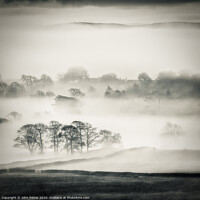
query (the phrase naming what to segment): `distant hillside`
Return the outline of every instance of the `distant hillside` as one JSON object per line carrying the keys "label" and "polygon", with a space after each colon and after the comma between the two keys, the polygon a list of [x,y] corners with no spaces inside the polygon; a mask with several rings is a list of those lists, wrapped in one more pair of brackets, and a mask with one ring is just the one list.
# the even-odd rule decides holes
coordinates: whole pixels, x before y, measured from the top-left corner
{"label": "distant hillside", "polygon": [[192,28],[199,29],[200,27],[200,23],[198,22],[187,22],[181,21],[163,22],[152,23],[138,24],[129,24],[111,23],[98,23],[83,21],[81,22],[64,23],[58,24],[48,25],[48,26],[44,28],[57,29],[69,29],[78,27],[89,28],[98,28],[109,29],[118,28],[116,29],[123,28],[164,28]]}
{"label": "distant hillside", "polygon": [[[30,0],[24,1],[26,0],[21,0],[20,4],[24,3],[28,3],[27,2],[34,4],[41,3],[53,3],[57,2],[66,5],[77,5],[75,6],[84,5],[99,5],[103,6],[108,5],[121,5],[127,4],[129,5],[134,4],[138,5],[139,4],[172,4],[185,3],[198,2],[198,0],[54,0],[56,1],[48,0]],[[15,0],[4,0],[3,2],[10,4],[11,3],[16,3],[19,1]]]}

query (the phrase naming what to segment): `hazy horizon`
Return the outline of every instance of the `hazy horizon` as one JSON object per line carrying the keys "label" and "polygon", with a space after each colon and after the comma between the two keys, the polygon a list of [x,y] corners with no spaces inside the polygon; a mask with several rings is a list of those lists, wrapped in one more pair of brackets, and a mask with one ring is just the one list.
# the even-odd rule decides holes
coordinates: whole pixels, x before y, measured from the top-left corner
{"label": "hazy horizon", "polygon": [[[4,4],[1,0],[0,13],[0,61],[1,77],[3,81],[10,79],[20,79],[22,74],[31,75],[39,77],[43,74],[47,74],[56,80],[58,74],[66,72],[70,67],[81,66],[85,68],[91,77],[99,77],[104,74],[115,73],[119,79],[137,79],[139,73],[146,72],[154,80],[161,71],[171,71],[180,74],[200,74],[200,61],[199,57],[200,47],[200,2],[182,1],[175,3],[159,3],[153,0],[151,4],[117,4],[113,3],[109,4],[90,3],[86,1],[84,5],[74,5],[62,4],[54,1],[31,3],[31,1]],[[162,88],[163,95],[175,93],[172,99],[160,99],[159,95],[148,100],[148,95],[158,90],[157,85],[145,95],[139,98],[135,97],[130,97],[126,99],[105,99],[104,95],[108,84],[90,83],[86,84],[78,83],[73,85],[56,82],[54,86],[38,89],[53,91],[57,95],[69,96],[68,89],[73,86],[79,88],[87,95],[80,100],[81,105],[75,110],[63,107],[60,112],[55,109],[55,97],[40,99],[33,97],[35,90],[31,91],[26,87],[27,95],[16,98],[1,98],[1,117],[6,117],[11,111],[17,111],[23,115],[22,121],[1,125],[1,137],[2,149],[8,141],[9,146],[4,153],[4,159],[8,155],[13,156],[16,152],[13,146],[13,140],[17,135],[17,130],[25,124],[40,122],[47,123],[51,120],[59,120],[63,123],[69,123],[75,120],[79,120],[91,123],[100,129],[107,129],[121,134],[124,148],[130,148],[142,146],[152,146],[158,148],[199,148],[199,122],[200,110],[197,96],[193,90],[196,83],[182,89],[192,95],[186,98],[173,91],[167,91],[167,87]],[[162,131],[167,122],[180,125],[184,132],[183,136],[167,138],[162,135]],[[111,85],[114,90],[127,90],[131,85],[121,84]],[[90,86],[94,86],[97,91],[92,94],[89,91]]]}
{"label": "hazy horizon", "polygon": [[[58,74],[66,72],[69,67],[76,66],[82,66],[87,69],[91,77],[97,77],[105,73],[115,72],[120,78],[136,79],[139,73],[145,71],[154,79],[160,71],[167,71],[196,73],[200,72],[200,64],[199,57],[200,45],[199,38],[200,28],[193,23],[200,23],[199,3],[142,5],[121,5],[97,6],[93,5],[81,6],[73,6],[60,4],[51,2],[48,7],[41,4],[25,4],[4,6],[0,7],[0,59],[1,75],[3,79],[12,79],[20,78],[21,74],[29,74],[37,76],[46,73],[56,79]],[[166,22],[188,22],[192,25],[179,24],[165,25]],[[153,27],[147,25],[156,23],[165,23],[162,25]],[[134,27],[131,25],[144,25],[141,27]],[[127,25],[124,29],[123,25]]]}

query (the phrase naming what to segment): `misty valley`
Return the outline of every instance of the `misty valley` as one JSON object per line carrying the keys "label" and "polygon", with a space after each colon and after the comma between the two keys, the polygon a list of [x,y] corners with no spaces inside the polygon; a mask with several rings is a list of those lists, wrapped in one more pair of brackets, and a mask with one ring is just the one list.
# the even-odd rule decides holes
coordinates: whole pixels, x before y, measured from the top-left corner
{"label": "misty valley", "polygon": [[1,156],[1,163],[23,160],[30,160],[41,158],[67,158],[73,156],[82,156],[87,152],[97,152],[103,149],[108,152],[118,151],[125,149],[144,147],[149,147],[159,149],[177,150],[190,149],[198,149],[199,145],[199,116],[200,108],[199,99],[200,95],[199,88],[200,79],[198,75],[190,75],[186,74],[180,75],[165,72],[159,73],[158,77],[154,80],[146,73],[140,73],[137,80],[120,79],[113,73],[103,75],[98,78],[89,77],[88,72],[82,67],[71,67],[65,74],[61,75],[57,81],[53,81],[51,77],[44,74],[39,78],[29,75],[22,75],[19,81],[8,83],[1,81]]}
{"label": "misty valley", "polygon": [[54,0],[0,0],[0,199],[55,199],[144,200],[200,200],[200,61],[199,57],[200,47],[200,5],[199,0]]}
{"label": "misty valley", "polygon": [[[145,199],[153,198],[158,199],[161,192],[168,197],[163,191],[163,185],[171,192],[172,184],[176,185],[174,189],[182,191],[182,193],[172,193],[175,200],[193,192],[192,198],[198,198],[199,194],[195,188],[199,183],[198,173],[200,168],[199,135],[199,114],[200,110],[199,97],[199,87],[200,77],[191,75],[178,75],[166,73],[160,73],[156,79],[152,80],[147,73],[140,73],[137,80],[120,79],[113,73],[104,75],[99,78],[90,78],[87,71],[81,67],[72,67],[56,81],[46,75],[42,75],[40,79],[29,75],[22,75],[20,80],[8,84],[1,79],[1,122],[0,127],[1,131],[1,161],[0,170],[1,182],[0,187],[4,187],[5,182],[13,187],[13,191],[3,190],[2,194],[6,197],[18,195],[28,199],[42,195],[52,199],[73,197],[74,192],[80,196],[96,199],[129,199],[140,198],[145,193]],[[183,183],[190,181],[191,190],[185,189],[187,188]],[[23,178],[30,184],[22,190],[24,183]],[[120,186],[120,193],[116,192]],[[83,184],[85,188],[79,188]],[[111,191],[115,192],[114,197]],[[160,186],[156,186],[161,181]],[[31,190],[34,186],[35,190]]]}

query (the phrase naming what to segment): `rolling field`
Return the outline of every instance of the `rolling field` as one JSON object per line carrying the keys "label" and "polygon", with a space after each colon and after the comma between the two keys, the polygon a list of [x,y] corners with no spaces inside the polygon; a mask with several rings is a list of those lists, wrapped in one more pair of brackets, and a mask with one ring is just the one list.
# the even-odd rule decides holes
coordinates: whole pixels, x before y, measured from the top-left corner
{"label": "rolling field", "polygon": [[170,200],[180,199],[181,200],[188,199],[195,200],[200,199],[200,178],[199,174],[148,174],[104,172],[65,171],[57,173],[54,171],[48,171],[41,173],[22,172],[0,173],[0,195],[1,199],[5,199],[9,197],[21,197],[18,199],[100,199],[110,199],[108,200],[117,199],[123,199],[150,200],[152,199],[159,200],[165,199]]}

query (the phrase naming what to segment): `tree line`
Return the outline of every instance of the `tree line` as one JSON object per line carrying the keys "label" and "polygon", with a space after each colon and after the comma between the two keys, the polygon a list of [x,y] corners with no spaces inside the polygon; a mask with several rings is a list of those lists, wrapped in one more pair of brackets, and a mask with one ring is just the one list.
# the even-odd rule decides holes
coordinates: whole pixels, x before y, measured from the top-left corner
{"label": "tree line", "polygon": [[[48,75],[44,74],[39,78],[34,77],[36,76],[26,75],[22,75],[21,77],[21,81],[23,84],[20,83],[15,81],[9,84],[6,83],[1,80],[0,81],[0,97],[15,97],[23,95],[27,92],[30,91],[30,93],[33,89],[38,88],[45,87],[53,84],[53,80]],[[47,93],[46,95],[48,96],[49,94]]]}
{"label": "tree line", "polygon": [[35,151],[39,151],[42,155],[47,149],[53,149],[54,152],[57,153],[62,150],[66,150],[67,154],[72,154],[75,152],[79,152],[88,151],[92,148],[107,145],[111,145],[117,143],[121,143],[121,137],[119,133],[114,133],[108,130],[99,130],[95,127],[93,127],[90,123],[86,123],[81,121],[74,121],[69,125],[62,124],[57,121],[50,121],[48,126],[42,123],[32,124],[27,124],[21,127],[17,132],[18,134],[14,141],[15,142],[14,147],[23,148],[27,149],[32,155]]}
{"label": "tree line", "polygon": [[[88,82],[92,81],[98,83],[111,84],[118,83],[118,85],[122,84],[127,84],[128,87],[124,89],[124,91],[115,90],[110,92],[110,91],[105,94],[108,97],[121,97],[133,95],[142,97],[147,96],[154,96],[171,98],[194,97],[200,97],[200,75],[198,74],[193,75],[185,74],[178,74],[170,72],[163,72],[159,73],[156,79],[154,80],[145,72],[139,74],[137,80],[130,80],[118,78],[116,74],[112,73],[108,74],[105,74],[98,78],[91,78],[88,74],[87,70],[81,67],[70,67],[66,73],[62,74],[58,77],[59,82],[69,83]],[[54,82],[50,76],[44,74],[39,78],[29,75],[21,75],[21,81],[23,84],[17,82],[13,82],[10,84],[5,83],[0,78],[0,97],[13,97],[22,95],[26,93],[31,93],[35,90],[41,88],[50,87]],[[76,88],[72,88],[69,92],[71,95],[78,96],[84,96],[83,92],[76,90]],[[41,91],[37,92],[36,96],[53,96],[52,92],[45,94]],[[128,84],[131,83],[131,85]]]}

